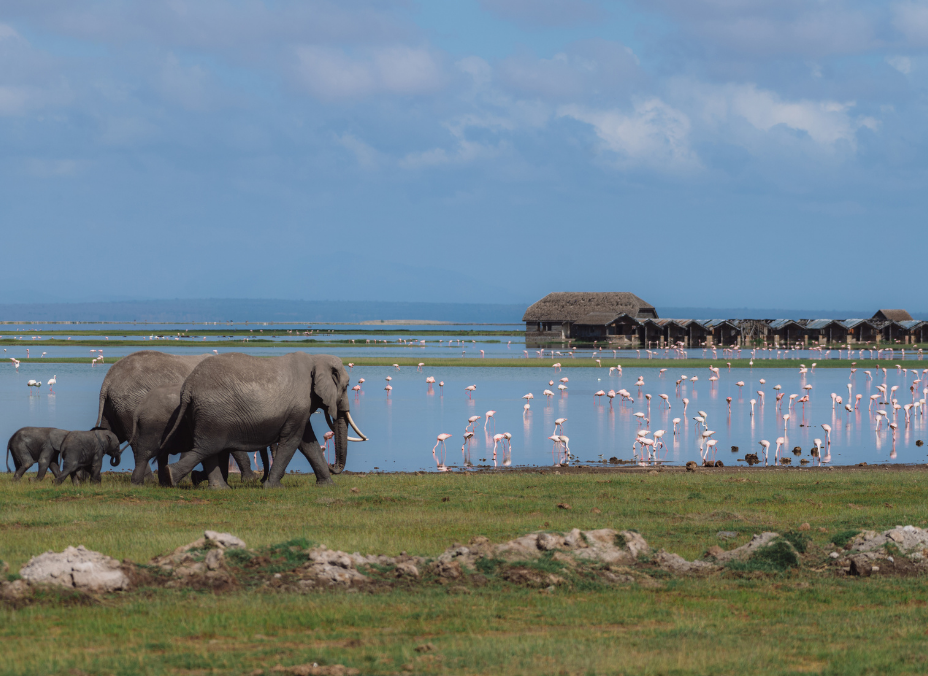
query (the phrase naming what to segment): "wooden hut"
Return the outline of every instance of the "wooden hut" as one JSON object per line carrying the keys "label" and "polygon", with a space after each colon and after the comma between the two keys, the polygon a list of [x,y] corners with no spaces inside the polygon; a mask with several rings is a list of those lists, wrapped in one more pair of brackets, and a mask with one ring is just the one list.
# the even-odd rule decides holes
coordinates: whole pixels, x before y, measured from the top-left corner
{"label": "wooden hut", "polygon": [[805,327],[797,321],[789,319],[774,319],[769,324],[768,336],[772,337],[774,346],[778,346],[782,345],[788,347],[794,345],[799,341],[803,340],[805,333]]}
{"label": "wooden hut", "polygon": [[831,319],[815,319],[804,322],[806,343],[812,342],[821,345],[825,345],[846,344],[848,339],[848,329],[840,321]]}
{"label": "wooden hut", "polygon": [[636,345],[641,339],[641,321],[658,318],[655,308],[632,293],[624,292],[558,292],[549,294],[529,307],[523,317],[526,327],[526,342],[532,344],[572,340],[616,343],[624,346]]}
{"label": "wooden hut", "polygon": [[707,344],[712,344],[720,346],[741,346],[742,334],[741,329],[736,320],[720,319],[711,319],[709,320],[697,320],[699,324],[705,328],[707,332],[707,337],[711,337],[711,342],[707,340]]}
{"label": "wooden hut", "polygon": [[851,344],[857,343],[861,343],[865,344],[878,342],[881,334],[879,328],[874,320],[856,318],[858,319],[847,319],[840,322],[843,326],[847,328],[848,333],[847,342]]}
{"label": "wooden hut", "polygon": [[879,309],[871,319],[878,321],[892,321],[896,322],[913,321],[912,317],[905,309]]}

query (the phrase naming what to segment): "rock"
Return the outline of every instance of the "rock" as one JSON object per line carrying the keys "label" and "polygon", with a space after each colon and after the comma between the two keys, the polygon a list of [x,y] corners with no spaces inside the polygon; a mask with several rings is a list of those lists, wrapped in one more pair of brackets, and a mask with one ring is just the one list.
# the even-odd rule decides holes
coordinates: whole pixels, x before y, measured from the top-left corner
{"label": "rock", "polygon": [[731,446],[731,450],[733,453],[737,453],[739,451],[739,447],[737,446]]}
{"label": "rock", "polygon": [[713,563],[702,561],[697,561],[689,562],[679,555],[661,550],[655,555],[655,561],[662,570],[677,574],[694,574],[710,572],[716,570],[717,566]]}
{"label": "rock", "polygon": [[415,648],[415,652],[420,653],[430,652],[435,650],[435,646],[430,643],[426,643]]}
{"label": "rock", "polygon": [[397,564],[396,569],[397,576],[402,576],[415,578],[419,578],[420,574],[418,568],[414,564],[407,562]]}
{"label": "rock", "polygon": [[556,505],[558,509],[566,510],[570,510],[572,509],[571,505],[570,505],[566,503],[559,503]]}
{"label": "rock", "polygon": [[229,533],[219,533],[215,531],[208,530],[204,532],[204,539],[209,542],[215,544],[224,549],[233,549],[238,548],[245,549],[246,545],[244,541]]}
{"label": "rock", "polygon": [[122,572],[120,562],[101,553],[89,550],[81,545],[76,548],[68,547],[61,553],[48,552],[33,558],[21,569],[20,574],[23,579],[32,584],[49,584],[95,592],[104,592],[122,590],[129,588],[129,578]]}
{"label": "rock", "polygon": [[706,556],[714,558],[719,558],[717,557],[726,551],[718,545],[713,545],[708,548],[706,552]]}
{"label": "rock", "polygon": [[565,543],[564,541],[564,537],[559,535],[547,533],[539,533],[537,541],[537,545],[540,550],[547,551],[551,551],[563,547]]}
{"label": "rock", "polygon": [[10,602],[19,601],[31,595],[32,591],[27,582],[22,579],[9,582],[0,582],[0,599]]}
{"label": "rock", "polygon": [[457,580],[462,578],[463,572],[460,564],[456,561],[443,561],[439,560],[434,562],[431,567],[431,572],[443,580]]}
{"label": "rock", "polygon": [[777,533],[769,532],[765,532],[758,535],[756,533],[750,542],[742,546],[732,550],[726,551],[715,558],[722,563],[734,560],[746,560],[758,549],[767,545],[773,540],[779,536]]}
{"label": "rock", "polygon": [[871,575],[873,567],[869,561],[867,561],[865,557],[850,557],[850,568],[848,572],[849,575],[867,577]]}
{"label": "rock", "polygon": [[798,528],[799,531],[808,531],[812,528],[811,527],[809,523],[802,523]]}
{"label": "rock", "polygon": [[352,555],[336,550],[329,550],[323,546],[309,550],[308,555],[309,559],[302,569],[302,575],[306,578],[311,579],[328,586],[350,586],[366,582],[369,579],[354,567],[360,563],[367,563],[369,559],[358,555]]}
{"label": "rock", "polygon": [[829,555],[830,558],[835,559],[839,558],[840,554],[837,552],[831,552]]}
{"label": "rock", "polygon": [[733,539],[738,536],[738,532],[732,531],[721,531],[716,534],[719,539]]}
{"label": "rock", "polygon": [[205,559],[205,564],[207,569],[212,571],[217,570],[220,568],[223,562],[224,554],[222,549],[213,549],[208,552]]}
{"label": "rock", "polygon": [[354,494],[358,494],[360,492],[358,488],[356,487],[352,487],[350,490],[350,492]]}
{"label": "rock", "polygon": [[886,544],[893,544],[906,554],[920,552],[928,547],[928,530],[909,525],[907,526],[899,526],[881,533],[873,531],[865,531],[857,535],[850,543],[850,550],[857,552],[876,552],[884,549]]}
{"label": "rock", "polygon": [[594,507],[591,511],[591,513],[596,514],[601,514],[602,512],[603,511],[599,509]]}
{"label": "rock", "polygon": [[695,472],[697,469],[697,463],[694,461],[688,461],[686,464],[686,470],[689,472]]}

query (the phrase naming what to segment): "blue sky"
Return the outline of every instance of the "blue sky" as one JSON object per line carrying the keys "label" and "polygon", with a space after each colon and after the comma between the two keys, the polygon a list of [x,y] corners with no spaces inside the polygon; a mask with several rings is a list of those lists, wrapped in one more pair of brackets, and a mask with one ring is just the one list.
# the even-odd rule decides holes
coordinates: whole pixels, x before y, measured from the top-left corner
{"label": "blue sky", "polygon": [[0,0],[0,214],[4,243],[0,302],[214,297],[475,302],[530,302],[553,290],[629,290],[662,306],[817,308],[903,307],[924,312],[928,257],[926,169],[928,165],[928,0],[869,2],[825,0],[225,0],[44,0]]}

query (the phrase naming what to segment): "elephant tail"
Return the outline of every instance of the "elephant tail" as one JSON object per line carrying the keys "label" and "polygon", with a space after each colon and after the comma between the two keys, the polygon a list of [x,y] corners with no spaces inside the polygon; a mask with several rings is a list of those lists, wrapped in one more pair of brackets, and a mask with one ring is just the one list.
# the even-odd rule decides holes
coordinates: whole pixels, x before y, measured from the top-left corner
{"label": "elephant tail", "polygon": [[168,433],[164,437],[159,447],[159,451],[166,448],[169,444],[172,437],[175,433],[182,422],[191,399],[191,396],[186,387],[182,387],[180,398],[180,405],[174,425]]}
{"label": "elephant tail", "polygon": [[12,437],[8,442],[6,452],[6,467],[7,473],[11,472],[9,465],[9,459],[11,451],[11,447]]}
{"label": "elephant tail", "polygon": [[101,389],[99,397],[98,417],[95,424],[94,428],[97,429],[101,428],[104,411],[105,404],[108,394],[106,387],[106,382],[104,382],[104,386]]}

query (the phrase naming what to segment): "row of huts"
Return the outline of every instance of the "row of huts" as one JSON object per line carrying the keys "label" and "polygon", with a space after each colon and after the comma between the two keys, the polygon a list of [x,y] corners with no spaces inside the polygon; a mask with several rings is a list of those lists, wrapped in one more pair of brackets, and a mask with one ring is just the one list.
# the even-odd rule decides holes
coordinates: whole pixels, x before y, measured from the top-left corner
{"label": "row of huts", "polygon": [[559,292],[550,294],[529,307],[524,316],[527,344],[538,347],[551,343],[576,342],[606,343],[615,347],[651,348],[679,344],[689,347],[714,346],[804,346],[885,344],[890,345],[914,345],[928,343],[928,321],[914,320],[907,311],[898,309],[881,309],[870,318],[834,319],[660,319],[655,308],[630,292]]}

